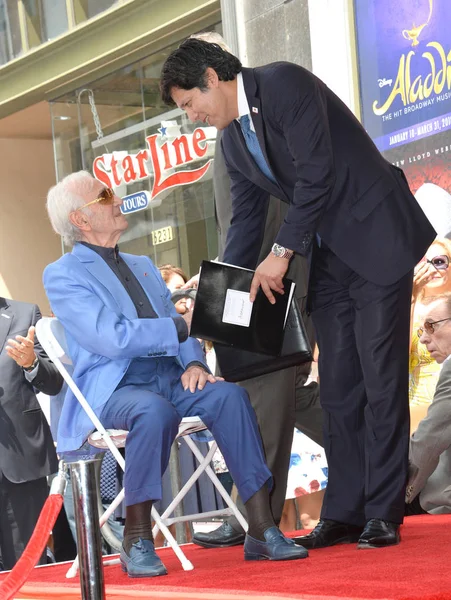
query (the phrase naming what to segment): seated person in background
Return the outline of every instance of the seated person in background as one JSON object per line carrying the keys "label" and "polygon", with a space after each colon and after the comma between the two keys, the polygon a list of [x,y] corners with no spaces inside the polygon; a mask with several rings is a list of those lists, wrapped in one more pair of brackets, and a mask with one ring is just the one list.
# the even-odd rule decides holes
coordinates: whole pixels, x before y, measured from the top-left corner
{"label": "seated person in background", "polygon": [[443,364],[432,403],[428,407],[427,415],[419,424],[410,441],[410,460],[409,479],[406,492],[406,515],[427,513],[438,514],[451,512],[451,292],[433,299],[428,304],[420,334],[420,342],[425,344],[431,355],[439,364]]}
{"label": "seated person in background", "polygon": [[[49,359],[35,337],[35,325],[41,316],[38,306],[0,297],[0,514],[0,570],[13,568],[29,541],[48,494],[47,476],[57,471],[58,462],[49,427],[37,400],[35,390],[42,391],[47,394],[57,394],[61,388],[63,380],[55,366]],[[45,564],[45,554],[39,561]]]}
{"label": "seated person in background", "polygon": [[432,401],[440,372],[440,366],[430,355],[425,346],[419,342],[417,331],[424,321],[424,312],[427,308],[427,302],[429,298],[451,291],[451,281],[449,265],[451,257],[451,241],[445,238],[437,238],[429,248],[424,259],[415,267],[412,296],[411,338],[409,380],[409,398],[411,422],[411,432],[415,431],[418,424],[425,416],[429,405]]}
{"label": "seated person in background", "polygon": [[[162,277],[171,292],[182,289],[188,280],[187,276],[181,268],[169,264],[165,264],[158,267]],[[189,298],[183,298],[175,303],[175,306],[177,313],[183,315],[190,309],[191,302]]]}
{"label": "seated person in background", "polygon": [[[82,171],[68,176],[48,192],[47,207],[50,219],[55,230],[73,250],[45,269],[44,284],[54,312],[65,328],[70,353],[74,363],[74,380],[105,427],[127,430],[125,485],[126,522],[121,557],[122,568],[132,577],[163,575],[167,571],[155,552],[152,538],[150,513],[153,502],[161,498],[161,478],[168,465],[170,450],[182,417],[199,415],[217,441],[248,509],[249,529],[244,548],[246,560],[280,560],[306,557],[308,552],[284,537],[274,523],[269,506],[270,471],[266,466],[255,416],[245,391],[235,385],[218,380],[207,370],[200,344],[189,336],[191,312],[179,317],[171,302],[170,293],[149,257],[122,254],[116,243],[129,224],[120,209],[122,200],[87,172]],[[58,429],[58,451],[63,452],[80,448],[92,430],[91,422],[69,389],[65,399]]]}
{"label": "seated person in background", "polygon": [[324,449],[299,430],[295,428],[293,439],[287,485],[287,491],[282,520],[279,526],[283,532],[293,531],[297,529],[297,514],[301,525],[301,529],[313,529],[319,522],[328,476],[327,462]]}

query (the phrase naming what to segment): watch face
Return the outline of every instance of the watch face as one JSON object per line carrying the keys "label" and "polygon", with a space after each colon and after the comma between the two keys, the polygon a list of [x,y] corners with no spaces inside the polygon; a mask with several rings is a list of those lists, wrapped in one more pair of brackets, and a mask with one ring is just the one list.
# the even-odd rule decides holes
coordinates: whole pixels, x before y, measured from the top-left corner
{"label": "watch face", "polygon": [[285,249],[283,246],[279,246],[281,245],[275,243],[274,245],[273,243],[272,251],[275,256],[281,256],[285,253]]}

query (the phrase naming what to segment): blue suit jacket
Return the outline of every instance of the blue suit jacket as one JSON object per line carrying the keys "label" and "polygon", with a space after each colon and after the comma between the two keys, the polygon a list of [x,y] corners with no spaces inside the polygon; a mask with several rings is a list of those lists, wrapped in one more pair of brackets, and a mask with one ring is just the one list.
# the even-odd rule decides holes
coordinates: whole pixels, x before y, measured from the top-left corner
{"label": "blue suit jacket", "polygon": [[420,260],[436,234],[409,189],[403,173],[384,159],[354,115],[328,87],[310,72],[295,64],[280,62],[253,69],[242,68],[243,82],[258,140],[277,183],[271,182],[257,167],[246,146],[239,123],[235,120],[223,131],[222,147],[231,181],[232,217],[223,259],[227,262],[255,269],[262,242],[270,193],[290,205],[275,241],[305,256],[309,253],[311,243],[317,233],[339,258],[365,279],[383,285],[388,285],[400,279]]}
{"label": "blue suit jacket", "polygon": [[[72,251],[47,267],[44,272],[44,285],[53,311],[65,328],[69,350],[74,366],[73,379],[98,416],[126,372],[132,359],[140,357],[174,357],[184,369],[192,361],[205,362],[201,347],[197,339],[189,338],[180,344],[173,319],[177,314],[171,300],[171,295],[158,270],[148,257],[120,253],[141,284],[159,318],[149,319],[139,319],[129,294],[104,260],[94,251],[81,244],[76,244]],[[64,403],[58,428],[57,449],[61,452],[79,448],[94,428],[73,394],[68,390]]]}

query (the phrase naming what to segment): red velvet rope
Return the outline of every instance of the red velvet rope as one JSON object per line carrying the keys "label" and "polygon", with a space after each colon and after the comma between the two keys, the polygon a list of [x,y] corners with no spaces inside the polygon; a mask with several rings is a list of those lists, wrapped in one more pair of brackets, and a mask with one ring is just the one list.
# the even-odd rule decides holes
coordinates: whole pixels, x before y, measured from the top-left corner
{"label": "red velvet rope", "polygon": [[32,570],[39,560],[47,544],[47,542],[57,518],[63,504],[63,497],[59,494],[51,494],[47,499],[40,515],[33,533],[22,555],[12,570],[7,576],[0,586],[0,598],[3,600],[9,600],[13,597],[26,581]]}

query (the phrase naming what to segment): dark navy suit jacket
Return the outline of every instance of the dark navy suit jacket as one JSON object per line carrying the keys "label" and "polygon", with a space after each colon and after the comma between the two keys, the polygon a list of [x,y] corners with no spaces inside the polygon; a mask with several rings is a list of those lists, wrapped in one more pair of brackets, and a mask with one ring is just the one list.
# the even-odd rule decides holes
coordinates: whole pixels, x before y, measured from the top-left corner
{"label": "dark navy suit jacket", "polygon": [[388,285],[400,279],[419,261],[436,234],[409,189],[403,172],[385,161],[359,122],[344,104],[321,80],[305,69],[292,63],[280,62],[253,69],[243,68],[243,80],[251,115],[262,150],[277,182],[273,183],[259,170],[247,148],[238,122],[234,120],[223,132],[222,147],[230,177],[233,213],[223,261],[255,269],[263,236],[269,196],[274,195],[290,205],[275,241],[305,256],[309,254],[312,241],[317,233],[336,255],[362,277],[377,284]]}
{"label": "dark navy suit jacket", "polygon": [[49,427],[36,397],[35,390],[51,395],[57,394],[62,387],[63,379],[38,342],[35,337],[35,352],[38,358],[38,367],[32,383],[28,381],[22,368],[6,354],[7,338],[15,339],[18,334],[26,337],[30,326],[35,325],[41,316],[39,308],[35,305],[0,297],[0,472],[12,483],[22,483],[39,479],[57,471],[58,461]]}

